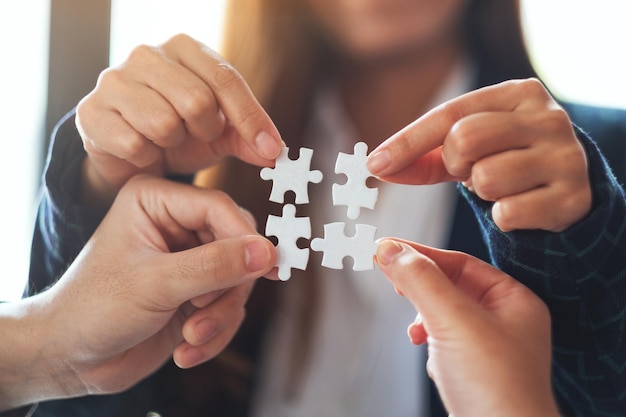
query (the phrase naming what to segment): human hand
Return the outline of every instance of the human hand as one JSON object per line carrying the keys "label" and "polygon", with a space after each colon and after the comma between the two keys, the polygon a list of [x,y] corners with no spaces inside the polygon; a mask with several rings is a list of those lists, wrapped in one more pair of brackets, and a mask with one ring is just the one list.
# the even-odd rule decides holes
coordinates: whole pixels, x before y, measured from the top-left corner
{"label": "human hand", "polygon": [[416,344],[428,343],[427,371],[437,386],[447,410],[455,417],[512,416],[558,416],[550,381],[551,351],[550,318],[546,305],[526,287],[492,266],[464,253],[439,250],[400,240],[385,239],[381,241],[376,254],[377,263],[399,293],[407,297],[419,313],[421,319],[410,325],[408,331],[411,341]]}
{"label": "human hand", "polygon": [[97,205],[108,205],[127,179],[141,171],[155,175],[192,173],[211,165],[228,155],[233,155],[249,163],[268,167],[279,154],[284,145],[276,128],[238,72],[217,54],[201,43],[185,35],[177,35],[158,47],[138,46],[123,64],[106,70],[102,73],[94,90],[79,103],[76,114],[76,124],[88,154],[83,169],[83,201]]}
{"label": "human hand", "polygon": [[537,79],[510,81],[470,92],[435,108],[385,141],[370,154],[367,165],[370,171],[385,181],[410,184],[431,184],[446,181],[461,181],[481,198],[493,202],[492,217],[497,226],[504,231],[519,229],[541,229],[556,232],[562,231],[583,218],[591,210],[592,198],[585,151],[575,136],[570,119]]}
{"label": "human hand", "polygon": [[189,367],[214,357],[231,339],[245,316],[244,306],[254,280],[272,270],[276,255],[272,243],[256,233],[255,226],[247,214],[223,193],[145,176],[132,179],[123,187],[108,214],[78,257],[57,284],[40,295],[36,305],[45,319],[45,329],[39,337],[42,346],[38,361],[45,361],[45,369],[57,370],[65,387],[75,395],[114,392],[128,388],[155,370],[172,355],[179,366]]}

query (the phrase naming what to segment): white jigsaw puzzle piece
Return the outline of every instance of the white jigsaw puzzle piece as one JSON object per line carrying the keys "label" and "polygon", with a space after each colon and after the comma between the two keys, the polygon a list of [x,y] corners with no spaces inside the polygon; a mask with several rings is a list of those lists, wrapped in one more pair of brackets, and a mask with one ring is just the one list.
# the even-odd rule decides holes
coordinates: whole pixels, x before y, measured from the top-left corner
{"label": "white jigsaw puzzle piece", "polygon": [[311,227],[309,217],[295,217],[296,209],[294,205],[290,204],[283,205],[282,217],[271,215],[268,216],[265,232],[266,236],[274,236],[278,238],[278,243],[276,247],[277,253],[276,265],[278,268],[278,275],[280,280],[285,281],[289,279],[291,275],[291,268],[296,268],[302,270],[306,270],[309,258],[309,248],[304,249],[298,248],[297,243],[298,238],[305,238],[309,239],[311,236]]}
{"label": "white jigsaw puzzle piece", "polygon": [[320,170],[310,170],[310,166],[313,150],[308,148],[300,148],[298,160],[290,160],[288,154],[289,148],[285,146],[276,161],[275,168],[264,167],[260,172],[260,175],[263,180],[273,180],[273,184],[269,200],[273,202],[280,203],[284,203],[284,193],[290,190],[295,193],[295,204],[305,204],[309,203],[308,188],[308,182],[318,183],[324,178]]}
{"label": "white jigsaw puzzle piece", "polygon": [[361,207],[373,209],[376,203],[378,196],[378,188],[367,188],[366,181],[368,178],[373,176],[367,168],[366,164],[367,158],[367,144],[363,142],[359,142],[354,145],[354,154],[352,155],[340,152],[337,158],[335,168],[335,173],[340,174],[345,174],[348,181],[344,184],[333,184],[332,190],[333,206],[344,205],[348,206],[347,217],[353,220],[359,217]]}
{"label": "white jigsaw puzzle piece", "polygon": [[374,268],[373,258],[375,254],[378,245],[375,241],[375,235],[377,228],[371,225],[361,224],[356,224],[356,234],[352,237],[347,237],[344,232],[345,226],[345,222],[335,222],[324,225],[324,238],[316,238],[312,240],[310,245],[311,249],[318,252],[323,251],[322,266],[334,269],[343,269],[343,258],[349,256],[354,260],[353,271],[360,271],[370,270]]}

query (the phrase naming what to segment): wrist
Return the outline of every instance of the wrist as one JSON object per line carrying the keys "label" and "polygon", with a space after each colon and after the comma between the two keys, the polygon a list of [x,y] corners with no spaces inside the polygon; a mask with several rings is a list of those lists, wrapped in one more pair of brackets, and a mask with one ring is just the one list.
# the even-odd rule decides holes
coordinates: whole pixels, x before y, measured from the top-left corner
{"label": "wrist", "polygon": [[66,358],[68,352],[63,352],[63,356],[54,354],[55,350],[60,352],[58,340],[64,336],[54,324],[54,320],[50,316],[40,301],[43,301],[43,294],[13,303],[0,304],[0,327],[4,331],[0,344],[0,410],[7,410],[45,400],[81,395],[82,388]]}
{"label": "wrist", "polygon": [[118,190],[106,181],[97,171],[89,161],[89,158],[85,158],[83,162],[81,170],[80,191],[80,203],[89,207],[98,208],[109,208],[114,200]]}
{"label": "wrist", "polygon": [[563,417],[558,410],[558,407],[552,395],[550,395],[551,398],[542,403],[541,401],[532,401],[532,397],[528,399],[527,403],[518,407],[515,407],[515,411],[510,414],[511,417],[534,417],[538,416],[545,417]]}

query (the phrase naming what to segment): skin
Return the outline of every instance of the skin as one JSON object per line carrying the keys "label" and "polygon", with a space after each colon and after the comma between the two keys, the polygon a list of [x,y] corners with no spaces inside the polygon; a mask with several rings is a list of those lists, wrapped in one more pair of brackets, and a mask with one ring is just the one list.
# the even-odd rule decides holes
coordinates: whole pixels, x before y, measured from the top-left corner
{"label": "skin", "polygon": [[459,23],[467,0],[395,0],[391,1],[369,0],[362,1],[344,0],[303,0],[311,11],[321,31],[330,43],[336,47],[337,65],[335,71],[341,99],[361,139],[372,149],[384,139],[408,124],[429,109],[432,101],[450,72],[464,55],[463,39]]}
{"label": "skin", "polygon": [[322,32],[346,54],[355,59],[365,61],[406,54],[429,49],[430,45],[446,42],[455,32],[466,0],[368,0],[364,1],[344,0],[304,0],[311,12],[315,15],[315,19]]}
{"label": "skin", "polygon": [[[233,156],[257,166],[272,166],[284,145],[276,128],[237,71],[214,52],[201,43],[185,35],[177,35],[157,47],[141,46],[136,48],[125,62],[102,73],[94,90],[79,102],[76,113],[76,125],[88,154],[83,163],[80,195],[76,197],[82,204],[102,209],[110,206],[122,186],[134,175],[145,173],[161,177],[172,174],[192,173],[221,161],[224,157]],[[192,348],[217,337],[220,321],[212,320],[199,312],[182,331],[186,343],[173,352],[178,366],[188,367],[207,360],[218,352]],[[232,288],[226,287],[221,291],[232,294],[233,301],[217,302],[214,293],[198,294],[190,303],[201,310],[208,306],[225,321],[233,314],[232,305],[242,308],[251,290],[251,283],[230,282]],[[241,322],[243,314],[239,309],[227,340],[222,337],[224,347]],[[234,215],[240,215],[242,210],[231,204]],[[275,268],[268,276],[276,277]]]}
{"label": "skin", "polygon": [[569,117],[557,104],[538,80],[530,79],[506,82],[468,93],[437,107],[389,138],[369,155],[367,165],[372,173],[389,182],[412,184],[431,184],[447,181],[462,181],[482,199],[494,202],[492,210],[493,219],[502,231],[518,229],[540,229],[556,232],[563,231],[586,216],[591,209],[592,197],[585,152],[575,135]]}
{"label": "skin", "polygon": [[[177,35],[159,46],[138,46],[125,62],[102,73],[94,90],[81,101],[77,108],[76,123],[88,155],[84,162],[81,201],[99,207],[108,207],[123,183],[135,173],[146,172],[161,176],[174,173],[193,173],[231,155],[258,166],[271,166],[283,145],[277,130],[240,75],[216,53],[187,35]],[[347,108],[371,148],[422,113],[458,55],[461,47],[458,23],[465,0],[435,0],[382,2],[378,0],[356,2],[352,1],[304,0],[315,15],[322,30],[332,39],[342,45],[342,53],[346,58],[340,65],[339,74]]]}
{"label": "skin", "polygon": [[399,0],[395,1],[305,0],[325,34],[339,46],[341,57],[338,73],[344,103],[361,137],[373,149],[380,144],[381,138],[390,137],[369,156],[368,169],[385,181],[414,184],[432,184],[445,181],[462,181],[482,198],[495,203],[492,211],[495,222],[504,231],[519,229],[540,229],[557,232],[564,230],[583,218],[591,210],[592,198],[587,171],[586,156],[573,131],[569,118],[538,80],[514,81],[472,92],[427,112],[429,103],[462,53],[463,46],[458,23],[466,1]]}
{"label": "skin", "polygon": [[447,410],[455,417],[479,417],[497,415],[514,417],[559,416],[551,388],[550,373],[551,350],[549,313],[544,303],[529,290],[509,276],[486,263],[463,253],[439,250],[401,240],[383,239],[379,245],[376,256],[378,265],[399,293],[409,299],[419,313],[420,320],[411,324],[408,329],[409,338],[413,344],[428,343],[429,357],[427,367],[430,376],[435,381]]}
{"label": "skin", "polygon": [[261,166],[270,166],[284,145],[276,128],[239,74],[217,54],[199,42],[185,35],[178,35],[158,47],[141,46],[135,49],[126,62],[117,67],[105,70],[99,78],[96,88],[78,104],[76,116],[76,124],[88,155],[84,162],[82,200],[88,204],[107,207],[126,180],[137,173],[146,172],[161,176],[168,174],[192,173],[218,162],[226,156],[233,155],[249,163]]}
{"label": "skin", "polygon": [[[385,181],[418,184],[430,184],[443,181],[462,181],[482,198],[494,202],[493,217],[503,231],[524,228],[562,231],[584,217],[591,208],[591,193],[586,170],[586,158],[567,117],[537,80],[515,81],[469,93],[428,112],[430,104],[453,67],[462,60],[464,47],[458,22],[466,2],[461,0],[395,0],[391,1],[305,0],[323,33],[337,45],[338,63],[336,73],[341,100],[359,135],[373,149],[385,138],[390,138],[369,156],[368,168]],[[122,65],[103,72],[94,91],[79,103],[76,123],[89,156],[84,160],[82,199],[87,204],[107,207],[125,182],[139,171],[159,175],[193,172],[231,155],[258,166],[271,166],[283,143],[276,129],[239,75],[217,54],[191,38],[181,34],[156,47],[139,46]],[[465,363],[459,358],[438,359],[438,352],[454,352],[454,346],[466,346],[468,342],[501,352],[508,348],[525,356],[537,354],[543,358],[525,380],[517,405],[523,398],[537,404],[533,415],[552,415],[546,340],[536,337],[550,332],[540,325],[534,329],[526,323],[517,323],[496,307],[474,304],[464,301],[462,305],[469,310],[467,327],[476,329],[476,335],[447,333],[424,323],[411,327],[412,340],[420,343],[426,338],[457,337],[455,344],[434,351],[429,367],[455,416],[491,414],[461,391],[444,363]],[[459,278],[467,272],[472,280],[477,280],[475,269],[503,284],[493,288],[510,288],[526,302],[518,302],[512,294],[501,297],[515,301],[515,311],[525,311],[525,304],[538,305],[528,294],[492,270],[454,254],[448,262],[436,252],[427,252],[440,270],[428,269],[428,276],[448,276],[455,282],[466,282]],[[504,413],[505,408],[489,390],[489,383],[500,389],[518,384],[496,371],[492,377],[477,385],[475,399],[494,399],[483,404]],[[396,274],[395,260],[381,263],[381,268],[413,302],[414,295],[400,280],[400,275],[412,277],[425,266],[418,255],[417,267],[403,255],[400,269],[411,266],[410,274]],[[505,368],[520,371],[527,361],[507,362],[508,355],[490,356]],[[507,329],[508,324],[533,339],[538,345],[520,340]],[[194,299],[200,312],[213,299],[209,294]],[[194,344],[194,331],[182,331],[187,344]],[[469,366],[464,379],[486,370]],[[499,346],[487,343],[502,333],[505,337]],[[464,414],[464,401],[468,401],[473,414]],[[450,305],[443,314],[454,314],[455,302]],[[541,313],[533,324],[546,322]]]}
{"label": "skin", "polygon": [[[369,156],[368,168],[385,181],[419,184],[430,184],[443,181],[462,181],[484,200],[493,201],[493,219],[503,231],[522,229],[564,230],[584,217],[591,209],[591,193],[587,172],[586,157],[573,132],[569,118],[537,80],[514,81],[468,93],[420,116],[447,75],[446,69],[459,58],[463,46],[458,23],[465,1],[355,1],[305,0],[325,34],[340,46],[342,57],[338,70],[339,87],[349,115],[372,150],[385,136],[390,138]],[[94,91],[79,103],[76,122],[88,154],[84,164],[82,202],[106,207],[124,182],[139,171],[159,175],[194,172],[231,154],[259,166],[270,166],[283,145],[277,130],[237,72],[212,50],[184,35],[178,35],[158,47],[138,46],[126,62],[103,73]]]}
{"label": "skin", "polygon": [[245,302],[255,280],[269,272],[275,262],[276,254],[272,242],[257,234],[248,214],[242,210],[225,194],[145,176],[133,178],[125,185],[106,217],[67,272],[49,290],[19,302],[0,305],[0,326],[4,334],[0,348],[0,410],[49,399],[118,392],[127,389],[157,369],[172,356],[180,367],[190,367],[214,357],[228,344],[245,316]]}

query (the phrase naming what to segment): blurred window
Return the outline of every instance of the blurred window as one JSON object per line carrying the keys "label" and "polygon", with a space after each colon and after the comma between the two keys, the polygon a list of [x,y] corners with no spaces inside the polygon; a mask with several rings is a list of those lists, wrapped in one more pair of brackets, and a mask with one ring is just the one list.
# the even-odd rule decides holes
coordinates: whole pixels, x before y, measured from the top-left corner
{"label": "blurred window", "polygon": [[45,112],[47,92],[49,0],[31,0],[27,1],[0,1],[0,50],[2,54],[0,69],[0,125],[2,129],[2,150],[0,156],[0,251],[2,270],[0,277],[0,300],[14,300],[20,298],[28,273],[30,244],[35,213],[35,197],[41,170],[40,151],[45,129]]}
{"label": "blurred window", "polygon": [[522,0],[524,24],[527,44],[530,50],[533,62],[543,80],[556,95],[565,99],[593,104],[626,108],[626,56],[624,44],[626,40],[626,25],[624,21],[626,14],[626,2],[622,0]]}

